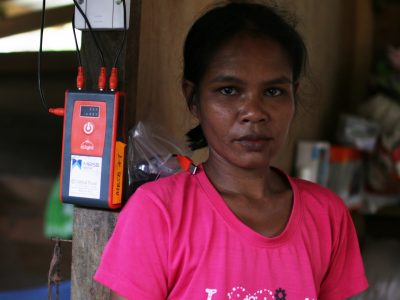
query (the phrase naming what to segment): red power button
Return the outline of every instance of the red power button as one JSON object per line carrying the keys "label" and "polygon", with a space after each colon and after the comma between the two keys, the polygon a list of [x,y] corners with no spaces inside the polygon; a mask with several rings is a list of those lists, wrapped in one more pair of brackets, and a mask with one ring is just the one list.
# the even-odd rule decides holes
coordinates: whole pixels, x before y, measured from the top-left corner
{"label": "red power button", "polygon": [[85,134],[89,135],[93,132],[94,128],[94,126],[92,122],[86,122],[83,127],[83,130]]}

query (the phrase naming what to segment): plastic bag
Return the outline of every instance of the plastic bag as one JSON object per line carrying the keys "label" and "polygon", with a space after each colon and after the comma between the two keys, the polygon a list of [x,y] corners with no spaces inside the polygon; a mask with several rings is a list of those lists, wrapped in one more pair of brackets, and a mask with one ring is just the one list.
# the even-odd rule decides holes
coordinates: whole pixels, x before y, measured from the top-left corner
{"label": "plastic bag", "polygon": [[158,178],[168,176],[178,172],[181,170],[180,164],[174,155],[178,154],[182,155],[189,156],[189,152],[185,146],[180,145],[160,129],[142,122],[140,122],[128,132],[128,195],[130,195],[141,185],[146,182],[155,180]]}
{"label": "plastic bag", "polygon": [[363,151],[372,152],[375,148],[381,129],[378,123],[371,121],[361,117],[351,115],[341,114],[339,117],[338,129],[336,134],[338,142],[343,145],[351,146]]}
{"label": "plastic bag", "polygon": [[368,163],[368,171],[367,178],[369,187],[374,193],[393,194],[400,195],[400,109],[400,105],[393,99],[382,94],[377,94],[372,97],[360,108],[360,112],[363,116],[372,120],[378,123],[382,129],[379,138],[377,146]]}

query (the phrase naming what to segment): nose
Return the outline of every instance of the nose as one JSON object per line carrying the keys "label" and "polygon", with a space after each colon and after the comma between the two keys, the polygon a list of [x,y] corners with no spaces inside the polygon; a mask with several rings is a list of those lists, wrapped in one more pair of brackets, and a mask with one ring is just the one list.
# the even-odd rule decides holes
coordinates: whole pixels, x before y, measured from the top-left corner
{"label": "nose", "polygon": [[265,104],[262,97],[261,96],[253,95],[254,96],[250,95],[242,102],[242,105],[240,111],[240,121],[243,123],[254,123],[267,122],[269,119],[269,117],[265,107]]}

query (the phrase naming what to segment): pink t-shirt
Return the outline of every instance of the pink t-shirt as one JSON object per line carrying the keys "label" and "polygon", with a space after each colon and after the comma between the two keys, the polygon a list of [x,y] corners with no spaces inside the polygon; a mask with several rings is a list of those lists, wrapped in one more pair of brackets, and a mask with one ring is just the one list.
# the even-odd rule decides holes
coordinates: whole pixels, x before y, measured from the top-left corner
{"label": "pink t-shirt", "polygon": [[313,183],[288,177],[293,193],[293,207],[286,229],[276,237],[268,238],[254,231],[239,220],[229,208],[208,179],[202,168],[196,174],[182,173],[158,180],[141,186],[130,199],[120,214],[113,234],[104,251],[100,265],[95,276],[96,280],[129,299],[140,300],[187,300],[221,300],[226,299],[245,300],[313,300],[340,300],[353,295],[367,288],[367,281],[365,276],[356,234],[348,210],[341,200],[330,191]]}

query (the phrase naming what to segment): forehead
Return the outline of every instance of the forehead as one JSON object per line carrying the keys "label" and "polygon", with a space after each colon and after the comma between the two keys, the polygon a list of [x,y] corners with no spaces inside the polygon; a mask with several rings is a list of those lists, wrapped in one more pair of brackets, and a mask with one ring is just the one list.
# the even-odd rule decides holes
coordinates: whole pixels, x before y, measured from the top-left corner
{"label": "forehead", "polygon": [[284,75],[291,76],[292,72],[292,68],[288,57],[284,48],[276,41],[262,37],[246,34],[239,34],[228,41],[216,51],[205,71],[204,77],[212,76],[218,73],[230,72],[248,74],[259,73],[263,73],[267,76],[275,76],[271,73],[280,73],[280,76]]}

